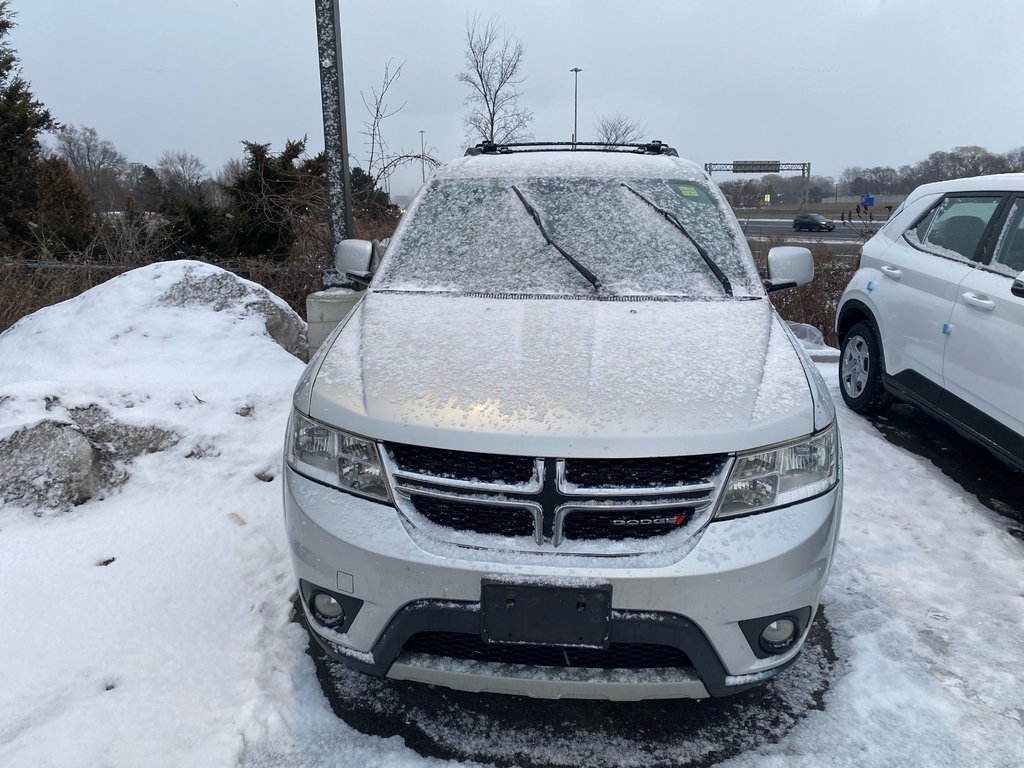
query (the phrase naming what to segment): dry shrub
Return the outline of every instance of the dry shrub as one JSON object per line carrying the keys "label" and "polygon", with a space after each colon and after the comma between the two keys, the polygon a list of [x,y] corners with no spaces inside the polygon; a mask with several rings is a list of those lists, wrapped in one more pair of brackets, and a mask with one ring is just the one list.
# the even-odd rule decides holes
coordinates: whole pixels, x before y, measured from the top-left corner
{"label": "dry shrub", "polygon": [[[167,259],[159,230],[134,221],[105,222],[88,252],[59,257],[40,247],[19,252],[0,245],[0,333],[22,318],[43,307],[69,299],[125,271]],[[311,236],[300,239],[284,261],[253,258],[226,260],[211,256],[195,258],[221,267],[260,284],[284,300],[305,319],[307,295],[321,289],[320,273],[333,265],[333,256],[325,252],[322,242]],[[366,239],[382,239],[391,236],[395,222],[357,220],[354,224],[356,236]]]}
{"label": "dry shrub", "polygon": [[[85,262],[76,263],[21,260],[0,261],[0,333],[22,317],[42,308],[71,298],[124,272],[160,259],[138,260],[128,264]],[[255,258],[225,262],[210,262],[262,285],[285,301],[304,318],[307,295],[321,289],[320,273],[330,262],[324,257],[274,263]]]}
{"label": "dry shrub", "polygon": [[0,260],[0,332],[5,330],[21,318],[41,308],[73,297],[113,277],[125,268],[116,270],[100,268],[90,264],[73,265],[51,261],[30,261],[23,259]]}

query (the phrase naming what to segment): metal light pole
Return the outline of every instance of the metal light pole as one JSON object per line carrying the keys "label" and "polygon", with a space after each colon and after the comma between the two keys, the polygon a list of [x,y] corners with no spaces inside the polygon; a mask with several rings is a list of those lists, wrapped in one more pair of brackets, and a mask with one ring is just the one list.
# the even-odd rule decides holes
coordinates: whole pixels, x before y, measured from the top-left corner
{"label": "metal light pole", "polygon": [[574,75],[574,125],[572,139],[573,149],[575,149],[577,140],[578,90],[578,74],[583,70],[579,67],[575,67],[570,70]]}
{"label": "metal light pole", "polygon": [[320,73],[327,179],[330,202],[330,227],[333,250],[343,240],[352,236],[351,189],[350,185],[341,44],[341,26],[338,0],[314,0],[316,19]]}
{"label": "metal light pole", "polygon": [[425,170],[424,157],[425,153],[424,146],[424,129],[419,131],[421,138],[421,183],[425,181]]}

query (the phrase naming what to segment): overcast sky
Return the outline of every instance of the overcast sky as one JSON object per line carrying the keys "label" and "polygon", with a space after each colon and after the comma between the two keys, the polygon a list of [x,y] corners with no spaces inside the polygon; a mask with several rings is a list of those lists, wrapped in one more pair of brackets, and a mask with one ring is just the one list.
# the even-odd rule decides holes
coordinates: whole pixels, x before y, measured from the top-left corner
{"label": "overcast sky", "polygon": [[[536,116],[531,129],[538,140],[569,140],[573,121],[573,67],[579,67],[579,139],[593,139],[596,117],[621,111],[646,125],[649,137],[664,140],[697,163],[753,159],[811,162],[814,175],[839,175],[845,167],[915,163],[931,152],[974,143],[1000,153],[1024,144],[1024,58],[1021,54],[1024,7],[1022,0],[872,0],[611,2],[603,0],[517,0],[513,2],[394,0],[383,2],[341,0],[350,154],[365,162],[361,93],[379,85],[386,61],[405,65],[388,102],[404,108],[383,126],[392,151],[419,151],[420,130],[441,161],[460,155],[466,143],[463,121],[466,87],[455,80],[463,65],[466,22],[474,14],[495,15],[527,45],[523,102]],[[11,39],[35,94],[61,122],[92,126],[132,161],[154,164],[164,150],[185,150],[199,156],[212,173],[241,152],[241,140],[268,142],[279,149],[286,139],[308,135],[311,154],[323,148],[313,0],[11,0],[18,22]],[[392,192],[409,193],[421,183],[418,164],[392,179]]]}

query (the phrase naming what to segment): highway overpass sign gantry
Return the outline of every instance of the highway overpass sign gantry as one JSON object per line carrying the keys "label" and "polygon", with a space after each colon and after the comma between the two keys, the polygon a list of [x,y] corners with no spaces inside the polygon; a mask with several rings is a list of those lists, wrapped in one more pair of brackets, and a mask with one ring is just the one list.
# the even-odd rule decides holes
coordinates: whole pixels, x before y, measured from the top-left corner
{"label": "highway overpass sign gantry", "polygon": [[763,174],[787,172],[800,172],[802,180],[800,198],[800,209],[805,208],[808,201],[808,192],[811,164],[810,162],[792,163],[776,161],[754,161],[746,160],[727,163],[705,163],[704,169],[711,176],[715,171],[738,173],[759,173]]}

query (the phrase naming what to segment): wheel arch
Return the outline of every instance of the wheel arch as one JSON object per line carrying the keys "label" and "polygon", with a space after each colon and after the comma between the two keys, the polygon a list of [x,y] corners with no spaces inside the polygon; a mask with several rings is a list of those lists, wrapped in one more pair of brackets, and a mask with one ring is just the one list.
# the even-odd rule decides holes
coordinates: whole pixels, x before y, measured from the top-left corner
{"label": "wheel arch", "polygon": [[858,322],[864,321],[870,324],[881,342],[881,335],[878,323],[871,309],[864,303],[856,299],[851,299],[844,304],[840,310],[836,322],[836,331],[837,337],[840,342],[847,331]]}
{"label": "wheel arch", "polygon": [[[837,315],[836,328],[842,353],[840,357],[839,368],[840,386],[843,398],[853,410],[866,415],[879,413],[888,408],[895,398],[888,381],[885,347],[876,317],[870,307],[864,303],[855,299],[850,299],[842,307]],[[863,397],[863,393],[857,396],[848,396],[843,386],[843,362],[846,350],[843,344],[843,340],[846,334],[859,323],[864,323],[873,335],[879,358],[877,362],[877,384],[864,392],[874,392],[866,402],[855,404],[850,398]]]}
{"label": "wheel arch", "polygon": [[881,330],[874,314],[870,307],[858,299],[850,299],[843,305],[838,314],[836,324],[837,339],[840,345],[846,332],[857,323],[863,321],[870,325],[876,336],[880,353],[883,370],[888,370],[885,366],[885,347],[883,343]]}

